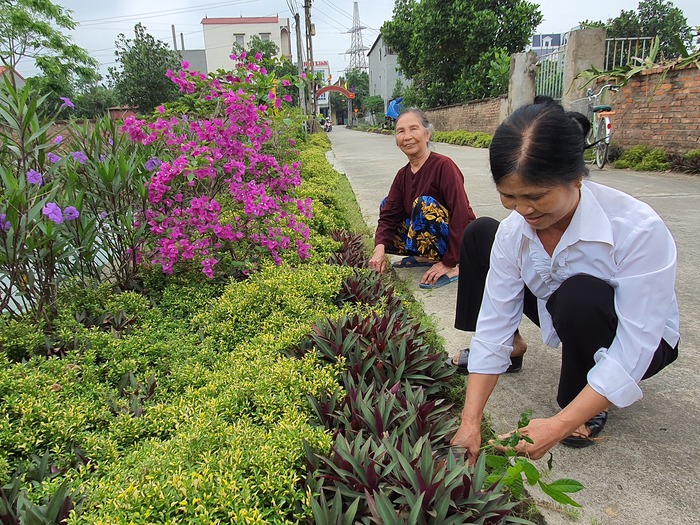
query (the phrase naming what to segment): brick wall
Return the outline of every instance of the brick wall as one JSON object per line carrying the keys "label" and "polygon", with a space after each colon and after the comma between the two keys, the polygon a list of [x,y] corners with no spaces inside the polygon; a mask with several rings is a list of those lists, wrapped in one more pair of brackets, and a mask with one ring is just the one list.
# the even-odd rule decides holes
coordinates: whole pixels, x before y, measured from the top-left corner
{"label": "brick wall", "polygon": [[646,71],[633,77],[631,81],[617,93],[606,98],[611,104],[615,113],[613,117],[613,132],[612,141],[626,148],[637,145],[648,145],[654,147],[662,147],[667,153],[685,153],[694,149],[700,149],[700,70],[693,65],[683,69],[670,71],[663,80],[660,72]]}
{"label": "brick wall", "polygon": [[457,130],[478,131],[493,134],[501,121],[503,113],[502,109],[507,102],[506,96],[497,98],[474,101],[462,104],[443,107],[426,111],[429,120],[434,126],[436,131],[453,131]]}

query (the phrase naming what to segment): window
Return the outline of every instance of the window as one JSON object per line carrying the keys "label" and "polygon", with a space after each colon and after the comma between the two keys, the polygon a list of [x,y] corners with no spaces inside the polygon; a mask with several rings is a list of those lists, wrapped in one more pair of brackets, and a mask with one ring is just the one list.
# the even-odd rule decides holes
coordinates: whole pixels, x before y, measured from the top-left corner
{"label": "window", "polygon": [[271,33],[260,33],[259,35],[261,40],[266,42],[271,40],[270,39]]}
{"label": "window", "polygon": [[234,38],[235,44],[240,45],[238,46],[244,47],[244,34],[234,34]]}

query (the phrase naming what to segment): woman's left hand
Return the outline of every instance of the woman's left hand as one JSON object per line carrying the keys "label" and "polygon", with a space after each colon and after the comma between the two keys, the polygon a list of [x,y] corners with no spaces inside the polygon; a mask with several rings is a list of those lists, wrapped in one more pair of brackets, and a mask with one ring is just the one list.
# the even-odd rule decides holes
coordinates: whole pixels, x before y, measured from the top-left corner
{"label": "woman's left hand", "polygon": [[441,276],[447,274],[449,278],[458,275],[458,267],[447,267],[441,261],[432,265],[425,273],[422,279],[421,284],[434,284]]}
{"label": "woman's left hand", "polygon": [[[525,456],[532,459],[541,459],[551,448],[568,435],[561,424],[551,417],[546,419],[533,419],[527,426],[520,428],[520,434],[527,437],[533,441],[533,444],[522,439],[514,449],[519,456]],[[497,444],[496,449],[505,452],[509,448]],[[506,439],[513,433],[499,436],[499,439]]]}

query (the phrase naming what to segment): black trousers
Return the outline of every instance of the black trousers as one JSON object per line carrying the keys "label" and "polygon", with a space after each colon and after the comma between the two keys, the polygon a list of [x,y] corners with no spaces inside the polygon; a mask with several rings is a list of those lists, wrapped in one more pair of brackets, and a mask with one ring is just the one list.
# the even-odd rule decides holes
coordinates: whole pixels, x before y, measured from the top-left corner
{"label": "black trousers", "polygon": [[[562,344],[562,361],[557,399],[558,404],[562,408],[570,403],[587,384],[587,373],[595,364],[593,356],[601,348],[608,348],[616,335],[618,320],[614,306],[614,289],[601,279],[588,275],[575,275],[564,281],[548,300],[545,306],[553,321],[553,325]],[[466,331],[475,331],[489,266],[491,249],[499,223],[494,219],[483,217],[470,223],[464,231],[460,252],[460,278],[458,282],[455,328]],[[678,354],[678,346],[672,347],[662,338],[644,378],[651,377],[674,361]],[[539,319],[536,298],[526,286],[523,311],[530,320],[539,326]]]}

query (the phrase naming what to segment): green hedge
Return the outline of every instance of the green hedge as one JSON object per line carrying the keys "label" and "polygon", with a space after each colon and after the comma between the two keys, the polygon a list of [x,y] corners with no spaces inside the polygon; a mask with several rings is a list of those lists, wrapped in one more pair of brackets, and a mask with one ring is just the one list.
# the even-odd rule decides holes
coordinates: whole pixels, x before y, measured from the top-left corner
{"label": "green hedge", "polygon": [[456,131],[435,131],[431,138],[436,142],[440,142],[477,148],[489,148],[493,136],[480,132]]}
{"label": "green hedge", "polygon": [[[304,473],[304,441],[319,452],[330,450],[332,439],[326,428],[312,425],[308,398],[336,389],[340,367],[323,364],[312,351],[302,359],[286,358],[282,352],[297,345],[317,319],[368,309],[366,305],[342,304],[336,300],[349,268],[323,263],[340,245],[328,233],[351,226],[346,214],[347,180],[331,168],[325,156],[329,138],[321,133],[299,143],[303,183],[297,195],[313,199],[314,219],[310,222],[313,257],[307,265],[291,257],[283,266],[265,266],[244,281],[206,281],[198,270],[181,270],[170,276],[148,271],[142,275],[143,295],[132,292],[116,293],[107,285],[93,287],[75,284],[61,290],[58,320],[53,327],[39,327],[29,321],[0,318],[0,484],[5,485],[18,470],[27,495],[38,507],[59,491],[64,481],[80,507],[69,523],[301,523],[311,515],[309,497],[300,481]],[[41,478],[28,483],[27,472],[36,470],[45,457]]]}

